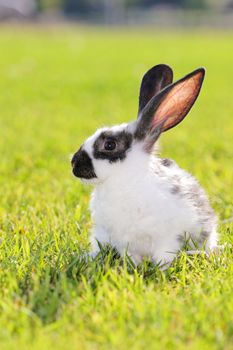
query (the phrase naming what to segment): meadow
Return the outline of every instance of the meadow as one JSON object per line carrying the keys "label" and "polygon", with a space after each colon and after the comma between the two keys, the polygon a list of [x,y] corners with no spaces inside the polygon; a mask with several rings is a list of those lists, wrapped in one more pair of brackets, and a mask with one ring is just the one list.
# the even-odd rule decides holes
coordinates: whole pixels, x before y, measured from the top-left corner
{"label": "meadow", "polygon": [[[233,349],[233,207],[232,203],[233,171],[233,32],[175,31],[162,32],[151,28],[139,30],[63,27],[0,27],[0,239],[0,346],[1,350],[20,349],[157,349]],[[113,250],[103,250],[95,261],[86,261],[81,255],[88,250],[88,234],[91,224],[88,208],[91,188],[83,185],[71,175],[70,156],[97,127],[131,120],[136,117],[139,85],[143,73],[156,63],[166,63],[173,67],[176,80],[199,66],[206,66],[207,72],[202,92],[195,106],[183,123],[163,135],[160,143],[162,156],[174,158],[178,164],[193,174],[206,190],[219,217],[219,238],[224,247],[220,254],[188,256],[183,252],[167,271],[161,272],[154,264],[146,263],[136,268],[129,259],[119,259]]]}

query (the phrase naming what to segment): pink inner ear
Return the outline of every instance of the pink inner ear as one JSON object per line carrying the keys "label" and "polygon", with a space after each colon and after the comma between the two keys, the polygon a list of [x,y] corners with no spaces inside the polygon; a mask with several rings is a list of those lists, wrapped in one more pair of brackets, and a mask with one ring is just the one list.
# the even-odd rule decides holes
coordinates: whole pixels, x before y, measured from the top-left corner
{"label": "pink inner ear", "polygon": [[201,85],[202,77],[202,73],[198,71],[198,73],[175,85],[165,98],[157,109],[155,113],[152,125],[153,130],[155,128],[163,122],[164,122],[162,132],[176,125],[183,119],[190,109],[195,101],[198,95]]}

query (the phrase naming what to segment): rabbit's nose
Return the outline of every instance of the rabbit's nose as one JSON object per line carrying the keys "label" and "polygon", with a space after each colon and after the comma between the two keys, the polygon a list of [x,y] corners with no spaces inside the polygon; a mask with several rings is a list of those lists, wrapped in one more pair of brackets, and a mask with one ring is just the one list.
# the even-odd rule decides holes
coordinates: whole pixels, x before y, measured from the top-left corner
{"label": "rabbit's nose", "polygon": [[74,156],[72,158],[71,163],[73,170],[73,174],[77,177],[87,179],[96,178],[96,176],[92,162],[92,161],[87,152],[81,148],[74,154]]}

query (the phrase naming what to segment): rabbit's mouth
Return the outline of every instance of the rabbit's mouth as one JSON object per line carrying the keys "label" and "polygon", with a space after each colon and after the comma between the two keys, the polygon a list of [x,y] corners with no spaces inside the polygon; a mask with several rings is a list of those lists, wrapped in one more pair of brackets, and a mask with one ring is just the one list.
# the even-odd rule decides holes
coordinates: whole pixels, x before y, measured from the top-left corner
{"label": "rabbit's mouth", "polygon": [[83,180],[87,180],[96,179],[97,177],[95,173],[91,158],[89,156],[87,152],[81,148],[74,154],[74,155],[71,161],[73,173],[75,176]]}

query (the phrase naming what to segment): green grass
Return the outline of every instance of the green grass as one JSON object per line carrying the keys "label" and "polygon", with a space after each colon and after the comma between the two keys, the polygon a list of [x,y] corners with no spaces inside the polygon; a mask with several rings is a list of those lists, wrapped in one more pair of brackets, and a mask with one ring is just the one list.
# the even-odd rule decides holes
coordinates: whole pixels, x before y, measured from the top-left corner
{"label": "green grass", "polygon": [[[0,156],[0,349],[121,349],[233,349],[233,239],[232,220],[233,214],[232,197],[233,175],[233,33],[190,33],[161,33],[153,29],[138,31],[68,28],[0,27]],[[91,225],[88,207],[90,188],[83,186],[71,176],[69,157],[97,127],[130,120],[136,117],[139,82],[146,69],[160,62],[168,63],[174,68],[176,79],[201,65],[207,68],[206,80],[200,98],[188,117],[180,126],[164,134],[161,139],[162,155],[173,158],[183,167],[195,175],[206,190],[219,217],[220,242],[228,244],[219,256],[187,256],[183,253],[170,269],[162,273],[154,265],[146,264],[136,269],[127,259],[123,261],[114,257],[114,252],[104,250],[95,263],[81,260],[81,255],[88,247],[88,232]]]}

